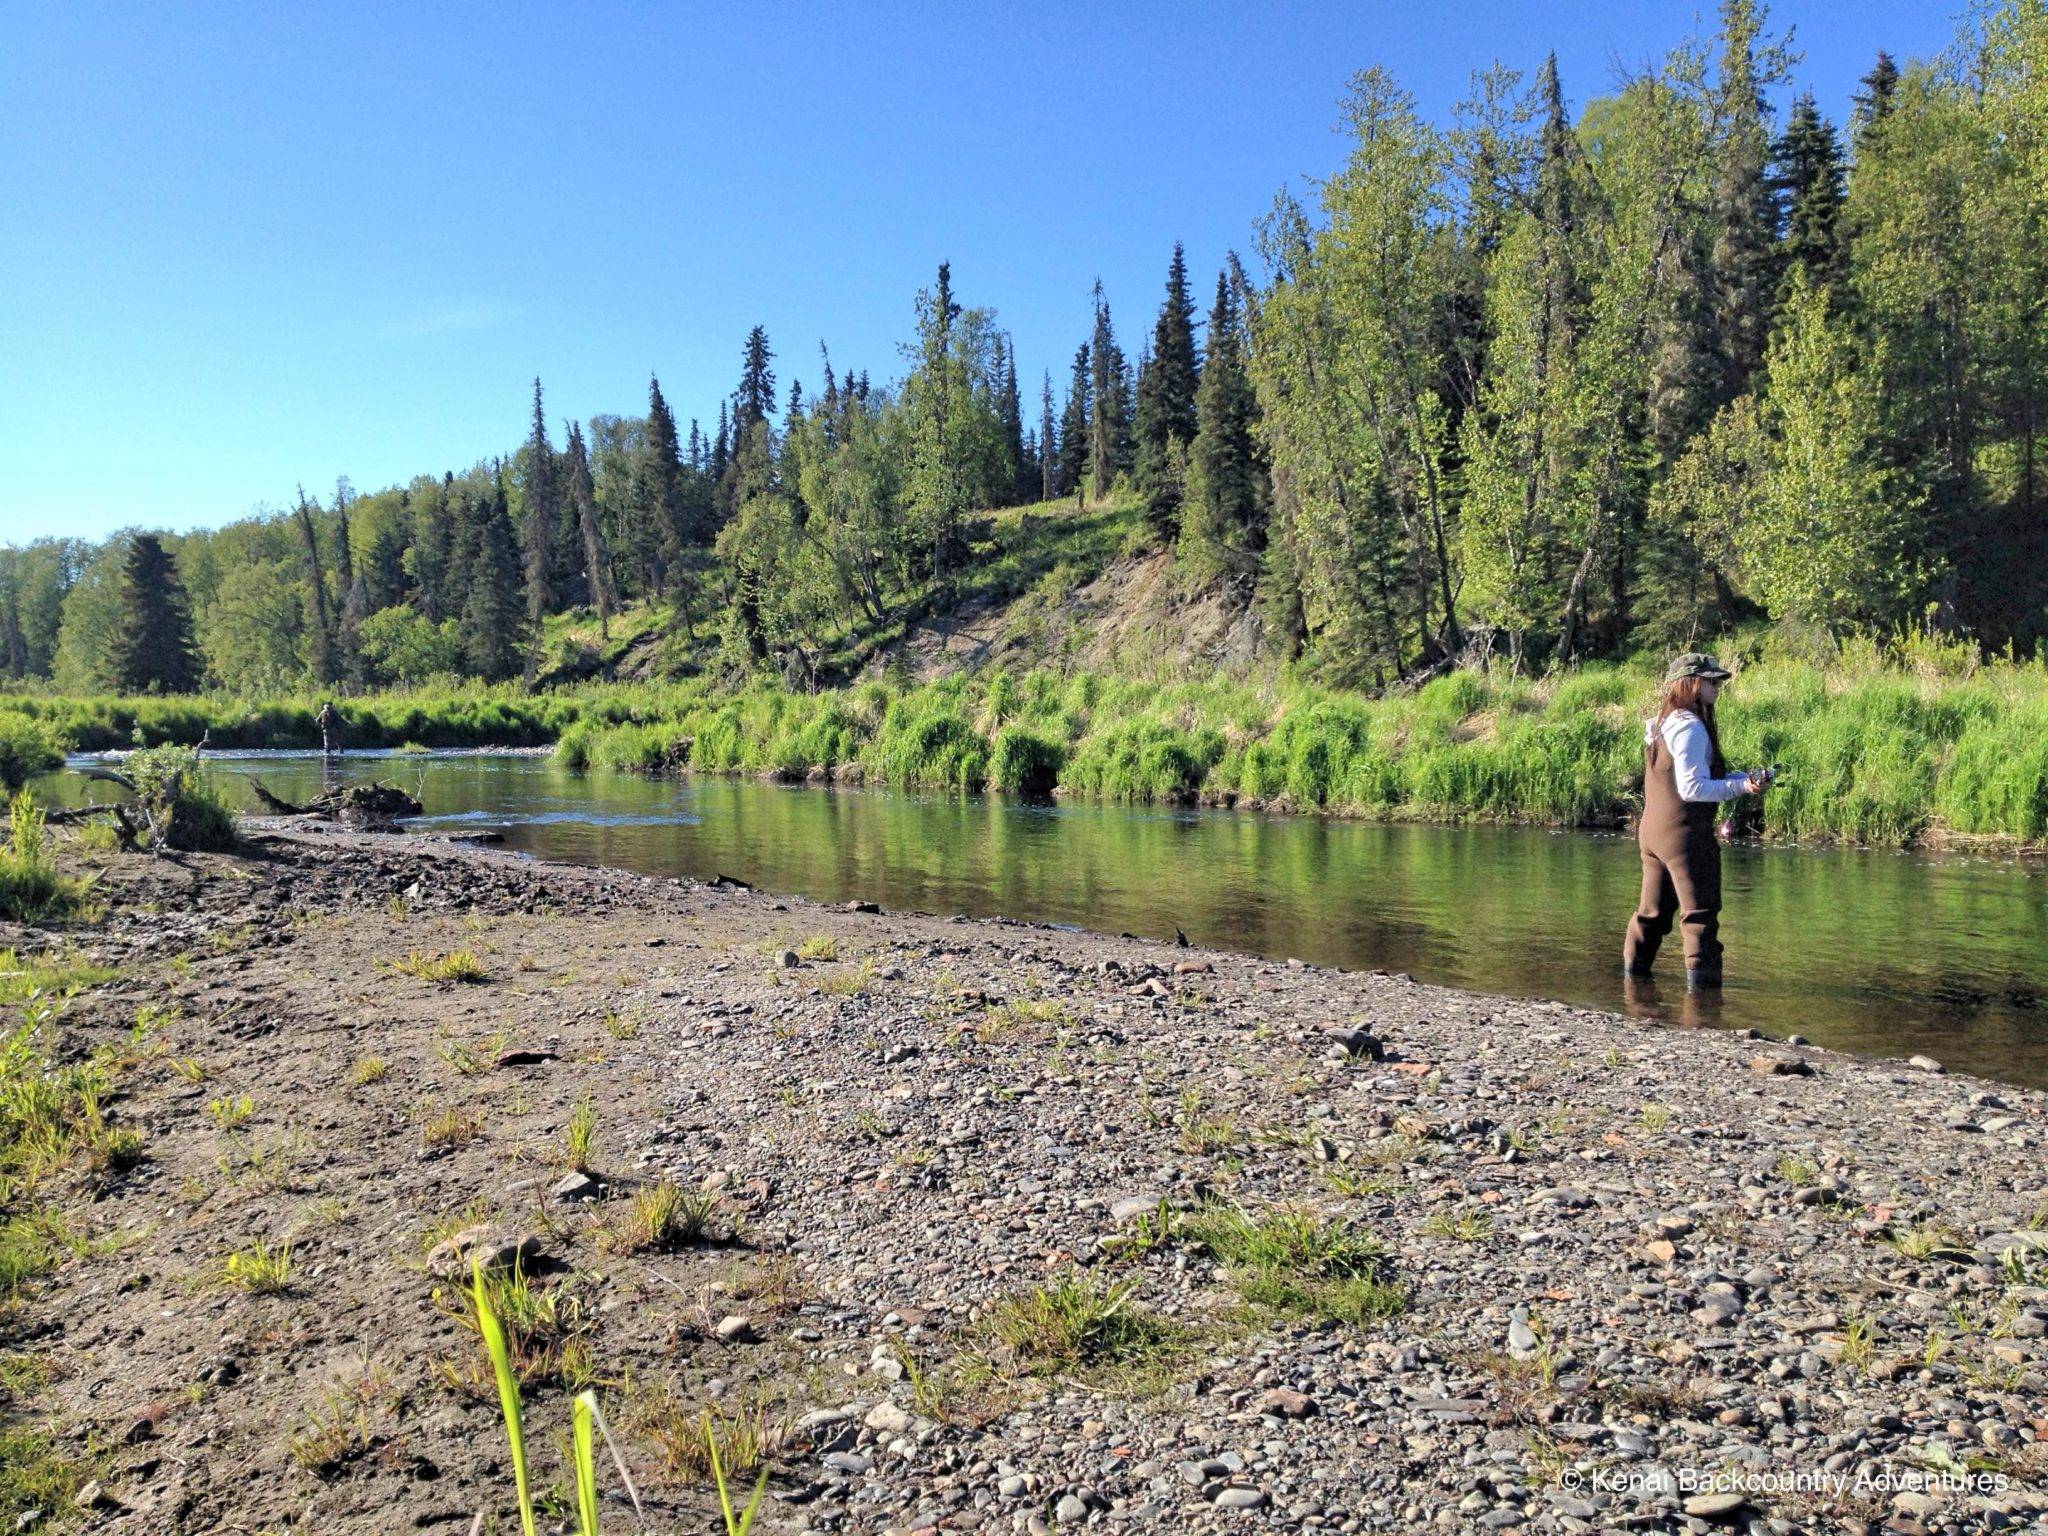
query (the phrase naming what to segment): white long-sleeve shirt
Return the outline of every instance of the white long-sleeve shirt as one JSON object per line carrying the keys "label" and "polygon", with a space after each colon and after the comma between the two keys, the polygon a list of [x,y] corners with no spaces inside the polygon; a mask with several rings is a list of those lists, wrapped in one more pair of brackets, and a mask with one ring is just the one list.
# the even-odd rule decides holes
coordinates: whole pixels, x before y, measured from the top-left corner
{"label": "white long-sleeve shirt", "polygon": [[[1723,802],[1740,796],[1748,791],[1748,775],[1738,774],[1716,778],[1711,773],[1712,747],[1705,724],[1690,712],[1681,710],[1665,715],[1662,725],[1662,737],[1673,762],[1676,787],[1680,799],[1687,802]],[[1647,746],[1659,726],[1654,717],[1645,722],[1645,741]]]}

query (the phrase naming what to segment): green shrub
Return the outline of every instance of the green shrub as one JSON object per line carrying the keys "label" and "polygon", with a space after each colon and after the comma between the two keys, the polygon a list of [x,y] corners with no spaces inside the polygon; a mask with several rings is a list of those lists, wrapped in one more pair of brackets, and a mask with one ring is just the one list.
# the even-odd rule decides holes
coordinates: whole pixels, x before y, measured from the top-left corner
{"label": "green shrub", "polygon": [[133,752],[123,762],[122,771],[135,788],[138,804],[153,835],[164,846],[185,851],[206,851],[230,848],[236,840],[234,815],[204,777],[195,748],[166,745]]}
{"label": "green shrub", "polygon": [[1113,799],[1142,803],[1186,801],[1202,788],[1208,772],[1223,756],[1224,740],[1219,732],[1190,733],[1154,721],[1138,720],[1115,725],[1100,734],[1084,738],[1070,760],[1062,780],[1068,788]]}
{"label": "green shrub", "polygon": [[1012,795],[1047,796],[1058,783],[1067,753],[1062,745],[1022,726],[1009,725],[996,735],[989,779],[994,787]]}
{"label": "green shrub", "polygon": [[989,750],[987,744],[966,719],[953,711],[943,697],[933,705],[902,700],[893,703],[863,761],[878,781],[907,786],[948,787],[975,791],[988,779]]}
{"label": "green shrub", "polygon": [[1966,834],[2002,834],[2038,841],[2048,835],[2048,704],[2038,704],[2008,716],[1987,716],[1968,725],[1960,735],[1935,790],[1935,810],[1949,829]]}
{"label": "green shrub", "polygon": [[16,711],[0,711],[0,791],[9,794],[21,789],[29,780],[60,766],[63,760],[63,744],[55,729],[47,722]]}

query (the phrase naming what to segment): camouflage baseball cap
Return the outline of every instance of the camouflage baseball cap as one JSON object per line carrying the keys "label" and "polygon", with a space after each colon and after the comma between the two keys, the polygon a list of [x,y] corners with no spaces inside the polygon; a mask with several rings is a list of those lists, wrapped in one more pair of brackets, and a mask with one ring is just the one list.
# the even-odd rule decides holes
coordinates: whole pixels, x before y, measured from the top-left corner
{"label": "camouflage baseball cap", "polygon": [[1719,682],[1725,680],[1732,674],[1722,667],[1714,656],[1704,653],[1685,653],[1674,659],[1667,669],[1664,680],[1668,683],[1693,677]]}

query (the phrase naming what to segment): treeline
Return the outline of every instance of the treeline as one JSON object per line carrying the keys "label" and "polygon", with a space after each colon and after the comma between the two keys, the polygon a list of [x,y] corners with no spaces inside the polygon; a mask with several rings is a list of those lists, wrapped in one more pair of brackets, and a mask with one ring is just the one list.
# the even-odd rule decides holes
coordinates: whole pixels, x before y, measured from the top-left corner
{"label": "treeline", "polygon": [[527,441],[505,459],[360,497],[348,489],[210,532],[0,550],[0,671],[77,691],[353,687],[541,677],[551,616],[653,606],[668,627],[671,669],[819,683],[854,640],[945,614],[991,507],[1136,493],[1151,547],[1171,551],[1182,580],[1255,609],[1266,654],[1337,684],[1378,686],[1487,654],[1524,671],[1680,642],[1765,618],[1827,633],[1925,628],[2030,650],[2048,629],[2048,517],[2040,449],[2048,405],[2048,22],[2041,0],[2004,0],[1977,13],[1947,56],[1903,69],[1880,53],[1840,128],[1789,88],[1795,57],[1753,0],[1725,0],[1717,34],[1573,109],[1553,59],[1531,77],[1490,69],[1449,125],[1431,124],[1383,71],[1358,75],[1343,105],[1352,152],[1310,205],[1284,194],[1258,227],[1256,273],[1230,259],[1203,314],[1177,247],[1158,312],[1132,361],[1099,288],[1073,360],[1026,405],[1015,350],[992,310],[961,304],[946,266],[918,297],[901,379],[882,385],[820,357],[817,388],[781,387],[767,333],[755,327],[713,429],[681,425],[655,380],[645,415],[551,425],[537,381]]}

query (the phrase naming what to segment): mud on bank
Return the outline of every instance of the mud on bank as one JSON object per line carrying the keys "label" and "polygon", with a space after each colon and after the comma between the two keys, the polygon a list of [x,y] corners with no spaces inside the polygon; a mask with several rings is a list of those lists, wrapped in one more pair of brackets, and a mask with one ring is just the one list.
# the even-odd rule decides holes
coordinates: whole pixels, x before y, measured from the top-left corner
{"label": "mud on bank", "polygon": [[104,924],[72,933],[0,932],[23,956],[47,947],[116,972],[66,1000],[42,1033],[66,1060],[102,1046],[118,1065],[103,1120],[139,1139],[125,1167],[71,1160],[36,1189],[69,1226],[60,1266],[24,1283],[5,1313],[0,1401],[48,1480],[2,1484],[24,1529],[465,1531],[481,1506],[506,1528],[511,1472],[476,1340],[446,1279],[472,1251],[529,1253],[528,1418],[543,1482],[559,1475],[569,1384],[598,1383],[658,1531],[713,1529],[697,1430],[706,1411],[730,1451],[768,1454],[770,1530],[1648,1530],[1991,1529],[2048,1510],[2045,1096],[1918,1068],[1293,965],[1010,924],[825,908],[747,891],[544,865],[434,841],[271,830],[240,855],[103,861]]}

